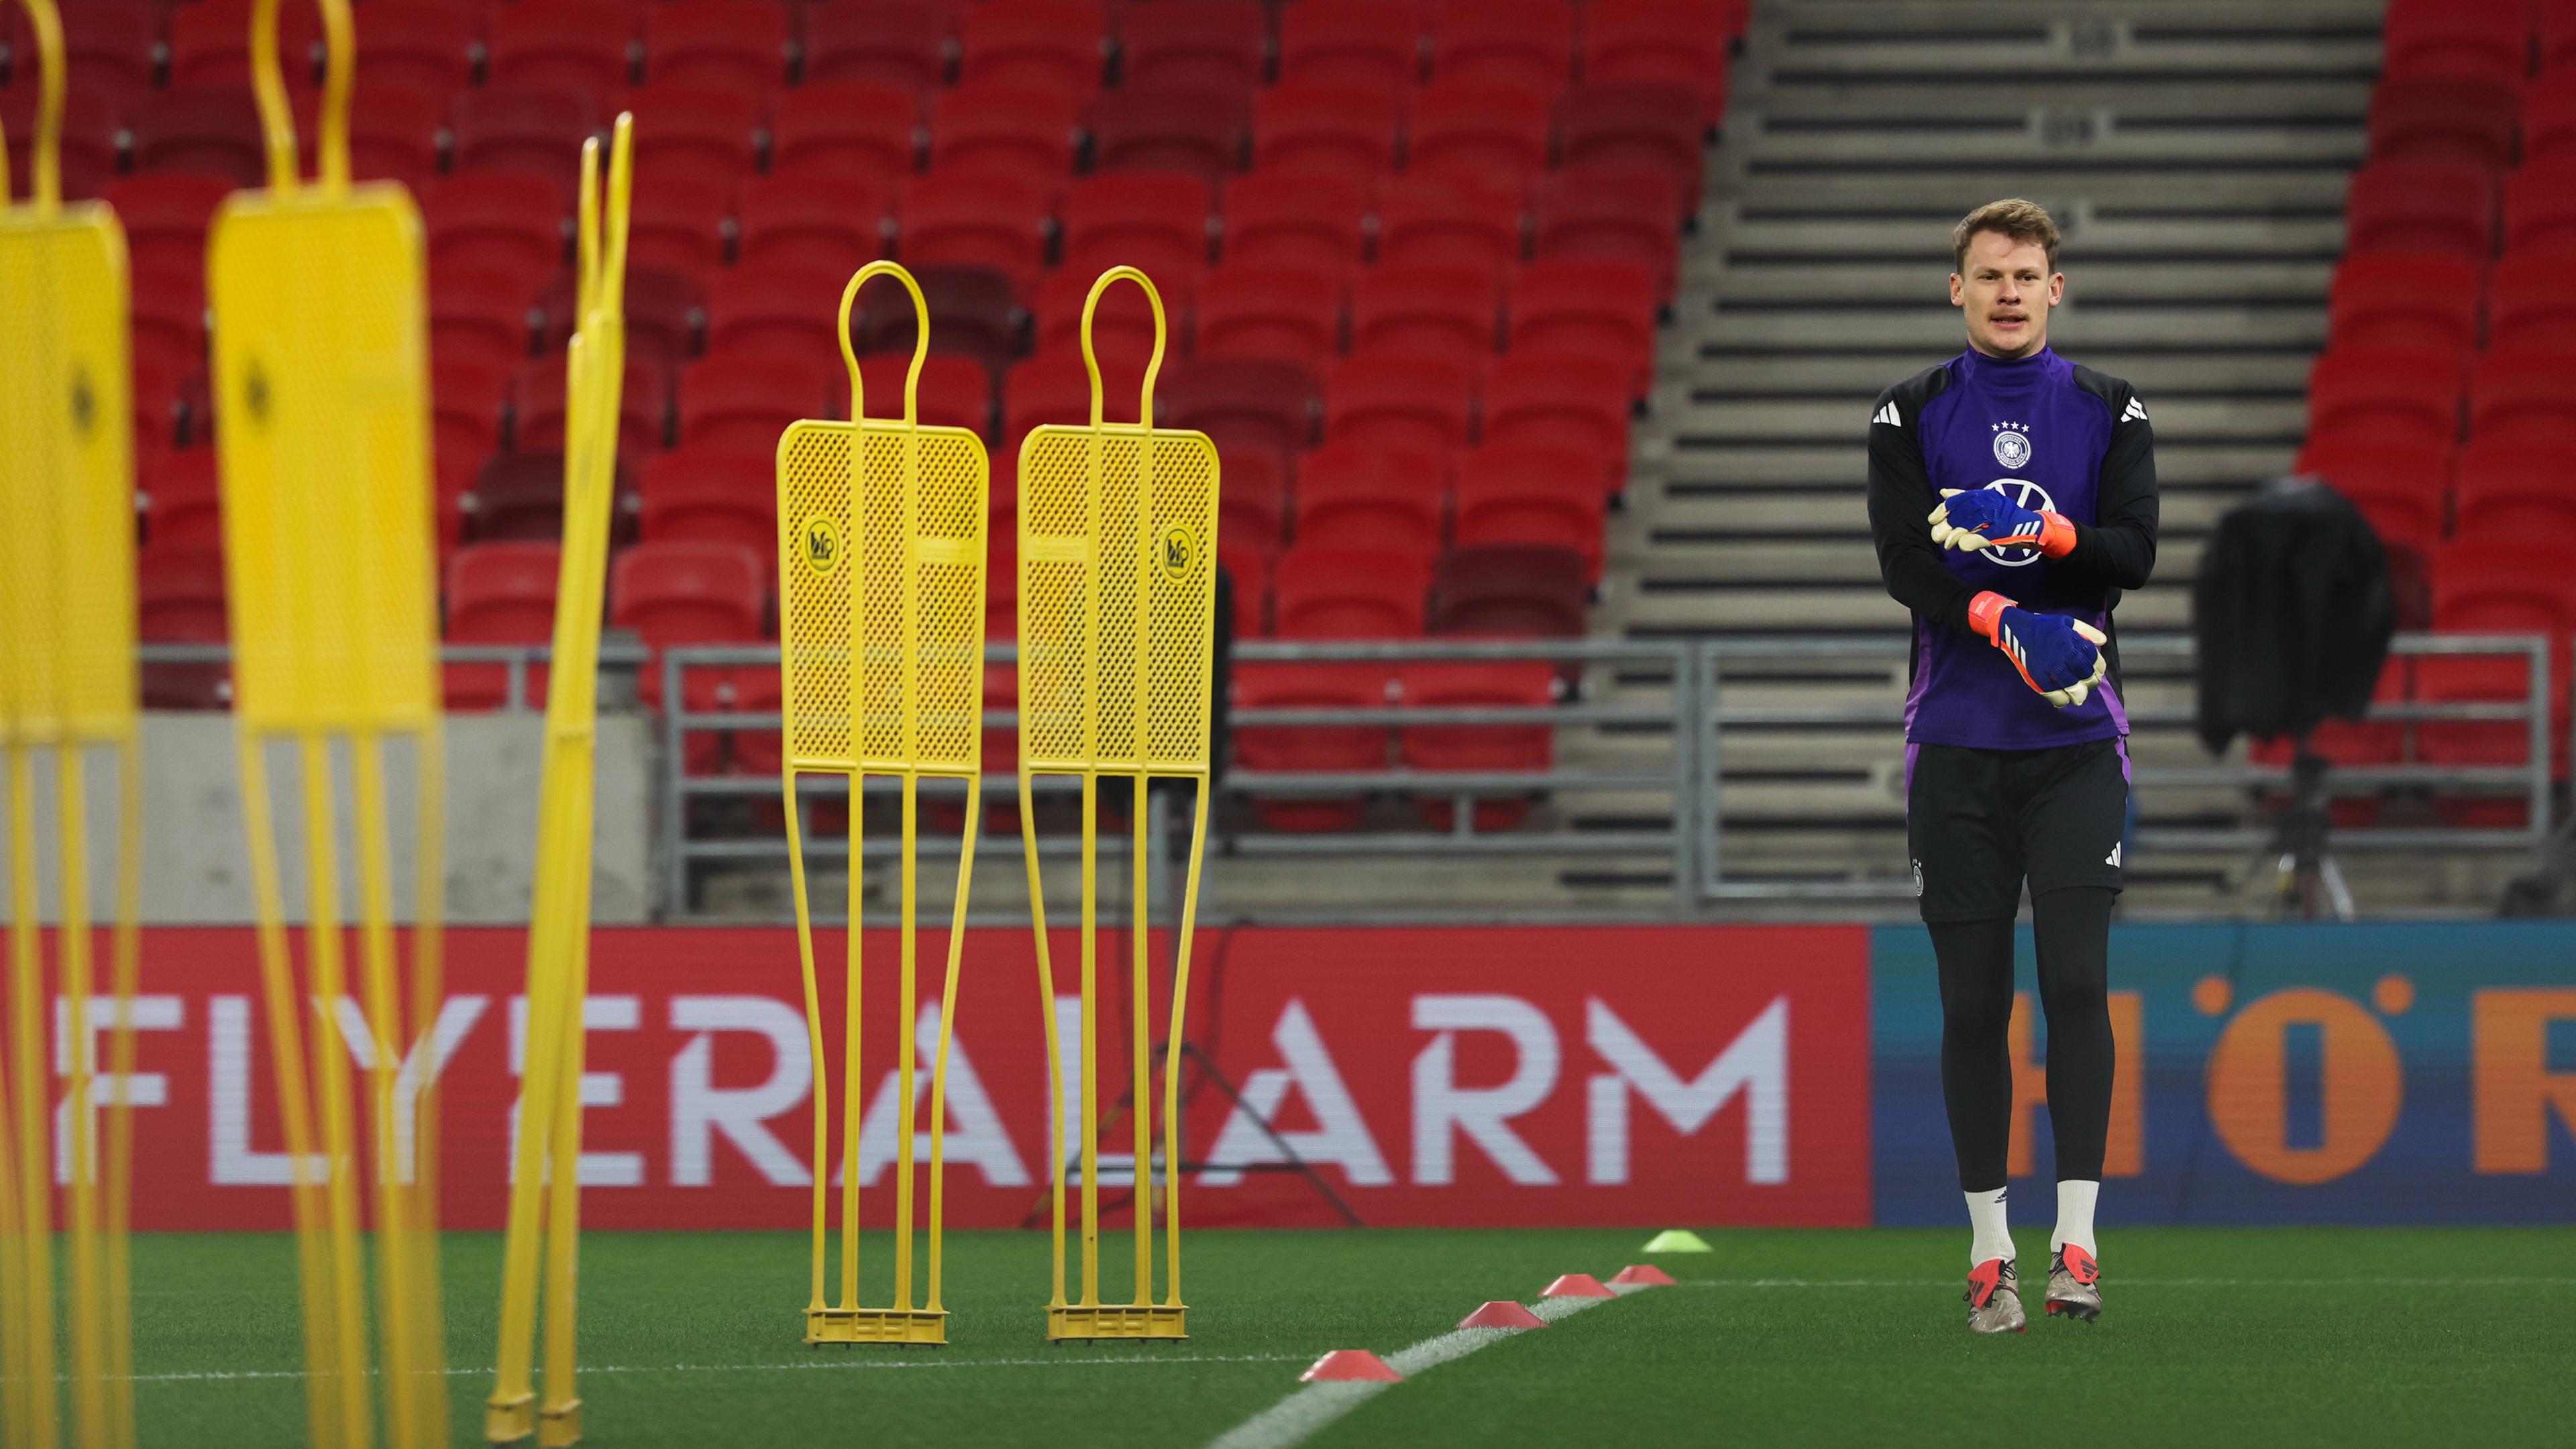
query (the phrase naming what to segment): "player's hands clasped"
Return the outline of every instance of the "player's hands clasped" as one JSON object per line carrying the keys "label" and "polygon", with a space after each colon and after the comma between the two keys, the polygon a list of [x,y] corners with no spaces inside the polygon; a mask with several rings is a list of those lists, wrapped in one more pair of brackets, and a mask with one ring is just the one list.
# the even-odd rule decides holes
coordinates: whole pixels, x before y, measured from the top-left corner
{"label": "player's hands clasped", "polygon": [[1993,488],[1971,491],[1943,489],[1943,503],[1929,515],[1934,543],[1966,552],[1995,547],[2036,547],[2053,555],[2065,551],[2058,544],[2072,545],[2072,525],[2057,515],[2026,509]]}

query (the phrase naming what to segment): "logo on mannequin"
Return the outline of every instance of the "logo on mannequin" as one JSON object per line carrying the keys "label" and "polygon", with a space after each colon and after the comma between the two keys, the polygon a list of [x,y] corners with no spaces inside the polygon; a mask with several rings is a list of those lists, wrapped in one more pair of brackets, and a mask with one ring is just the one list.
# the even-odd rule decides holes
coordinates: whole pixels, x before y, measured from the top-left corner
{"label": "logo on mannequin", "polygon": [[[2000,492],[2019,506],[2034,512],[2048,512],[2055,508],[2047,490],[2035,481],[2025,478],[1999,478],[1986,485],[1989,490]],[[2014,548],[1987,548],[1980,553],[1983,558],[2005,567],[2022,567],[2038,561],[2042,556],[2036,548],[2018,547]],[[1999,436],[2019,436],[2014,433]]]}
{"label": "logo on mannequin", "polygon": [[2002,422],[1991,425],[1994,435],[1992,445],[1993,453],[1997,463],[2008,469],[2019,470],[2030,460],[2032,448],[2026,424]]}

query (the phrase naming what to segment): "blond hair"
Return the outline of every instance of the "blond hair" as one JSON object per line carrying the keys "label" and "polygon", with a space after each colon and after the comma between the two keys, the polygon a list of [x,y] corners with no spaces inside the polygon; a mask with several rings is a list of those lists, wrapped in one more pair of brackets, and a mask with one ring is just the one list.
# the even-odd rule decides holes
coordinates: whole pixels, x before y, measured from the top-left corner
{"label": "blond hair", "polygon": [[1964,273],[1966,252],[1974,236],[1989,232],[2001,234],[2016,242],[2039,245],[2046,254],[2048,269],[2055,273],[2062,232],[2043,206],[2023,198],[2009,198],[1984,204],[1967,214],[1953,229],[1954,271]]}

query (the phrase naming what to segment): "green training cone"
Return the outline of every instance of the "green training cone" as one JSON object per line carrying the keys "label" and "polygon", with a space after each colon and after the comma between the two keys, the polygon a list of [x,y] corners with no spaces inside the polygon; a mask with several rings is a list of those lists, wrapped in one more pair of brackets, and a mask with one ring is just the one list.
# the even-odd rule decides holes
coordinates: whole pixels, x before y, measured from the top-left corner
{"label": "green training cone", "polygon": [[1710,1245],[1693,1231],[1676,1229],[1662,1232],[1647,1243],[1642,1251],[1649,1253],[1705,1253],[1714,1251]]}

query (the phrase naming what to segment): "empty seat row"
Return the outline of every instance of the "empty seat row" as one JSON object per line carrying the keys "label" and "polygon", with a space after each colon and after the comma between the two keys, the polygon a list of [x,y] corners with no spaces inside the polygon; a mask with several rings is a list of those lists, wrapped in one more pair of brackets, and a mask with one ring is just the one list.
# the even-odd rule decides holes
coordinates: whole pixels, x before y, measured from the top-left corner
{"label": "empty seat row", "polygon": [[2337,269],[2329,296],[2329,337],[2333,346],[2418,348],[2430,355],[2454,358],[2483,344],[2503,348],[2576,350],[2576,270],[2565,257],[2516,254],[2485,270],[2466,258],[2437,254],[2372,253],[2348,257]]}
{"label": "empty seat row", "polygon": [[2490,350],[2462,372],[2463,357],[2434,355],[2408,348],[2334,348],[2319,356],[2310,381],[2310,443],[2376,440],[2447,448],[2460,437],[2464,403],[2469,436],[2526,439],[2576,447],[2576,350],[2525,348]]}
{"label": "empty seat row", "polygon": [[2497,253],[2563,256],[2576,250],[2576,156],[2559,156],[2532,162],[2506,176],[2500,188],[2495,175],[2481,166],[2452,162],[2399,161],[2369,164],[2354,174],[2347,200],[2347,250],[2352,253],[2427,253],[2458,256],[2482,263]]}
{"label": "empty seat row", "polygon": [[2374,89],[2368,116],[2368,154],[2372,161],[2420,160],[2464,163],[2499,172],[2522,160],[2537,160],[2576,151],[2576,65],[2547,74],[2521,88],[2491,79],[2443,74],[2390,76]]}
{"label": "empty seat row", "polygon": [[2502,85],[2517,84],[2536,67],[2543,72],[2576,67],[2576,7],[2554,0],[2397,0],[2388,7],[2383,29],[2383,76],[2395,77],[2434,76],[2474,79]]}

